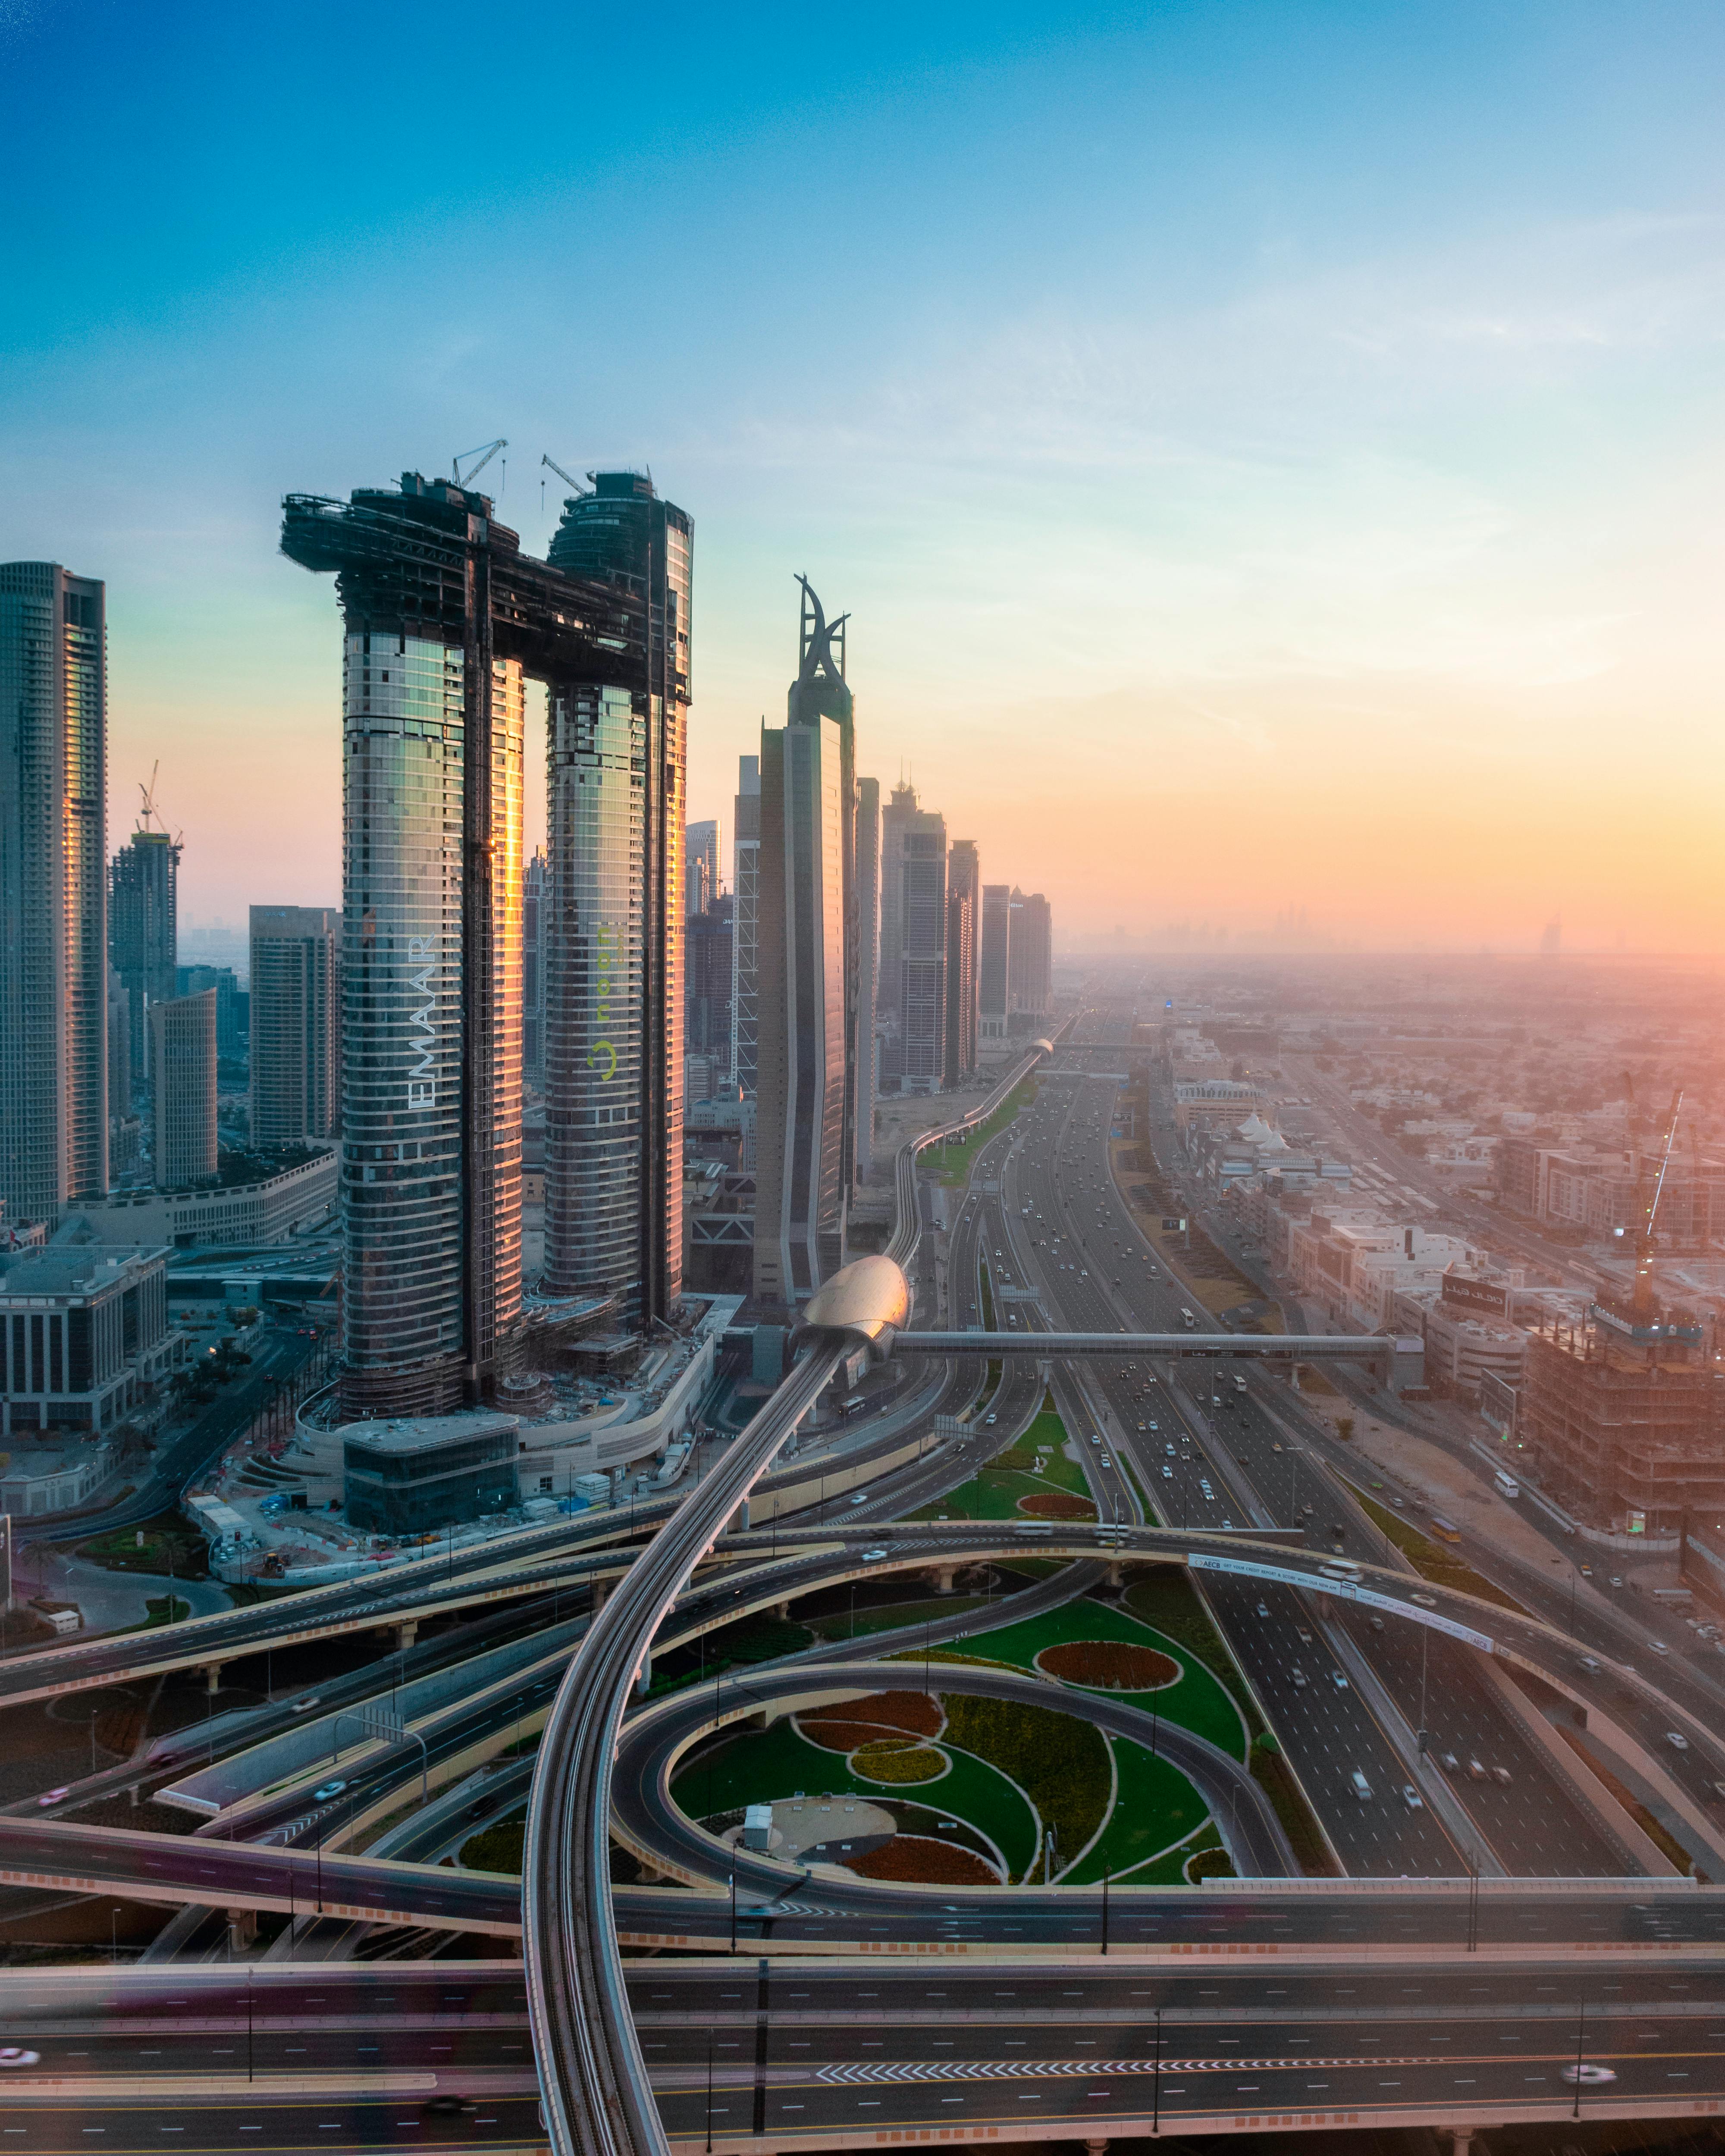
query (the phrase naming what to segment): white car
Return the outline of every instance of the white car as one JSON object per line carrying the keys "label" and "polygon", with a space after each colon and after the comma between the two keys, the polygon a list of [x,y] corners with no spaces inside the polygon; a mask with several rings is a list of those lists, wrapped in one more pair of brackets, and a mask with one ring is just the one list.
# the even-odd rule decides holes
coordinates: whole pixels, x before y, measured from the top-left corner
{"label": "white car", "polygon": [[873,1548],[861,1552],[860,1561],[864,1563],[871,1563],[882,1560],[889,1554],[885,1548]]}
{"label": "white car", "polygon": [[1423,1798],[1413,1784],[1404,1785],[1401,1793],[1404,1802],[1409,1810],[1416,1810],[1424,1808]]}
{"label": "white car", "polygon": [[1686,1752],[1690,1748],[1688,1739],[1681,1732],[1675,1731],[1667,1731],[1665,1740],[1677,1752]]}
{"label": "white car", "polygon": [[1161,1471],[1163,1479],[1173,1479],[1173,1471],[1170,1466],[1164,1464]]}
{"label": "white car", "polygon": [[39,2062],[40,2054],[35,2050],[10,2045],[0,2046],[0,2068],[28,2066]]}
{"label": "white car", "polygon": [[1668,1656],[1670,1650],[1666,1644],[1658,1640],[1650,1640],[1649,1645],[1651,1651],[1661,1656]]}

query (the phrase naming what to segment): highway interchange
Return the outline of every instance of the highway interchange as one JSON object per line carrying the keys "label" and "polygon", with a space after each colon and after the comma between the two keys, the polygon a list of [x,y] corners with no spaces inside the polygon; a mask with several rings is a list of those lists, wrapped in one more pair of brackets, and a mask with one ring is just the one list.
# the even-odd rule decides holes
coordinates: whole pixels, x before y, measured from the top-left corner
{"label": "highway interchange", "polygon": [[[734,1959],[617,1963],[655,2104],[618,2145],[650,2146],[658,2125],[685,2144],[870,2139],[886,2128],[1035,2138],[1298,2117],[1337,2123],[1568,2114],[1564,2062],[1610,2056],[1620,2082],[1585,2101],[1672,2112],[1720,2091],[1719,1897],[1654,1880],[1554,1896],[1490,1874],[1621,1876],[1635,1869],[1609,1829],[1536,1749],[1464,1646],[1394,1620],[1378,1631],[1362,1605],[1211,1573],[1210,1601],[1348,1873],[1411,1879],[1398,1902],[1319,1884],[1154,1895],[1049,1890],[1001,1899],[823,1880],[744,1905]],[[516,1964],[331,1963],[310,1983],[288,1963],[251,1969],[248,2072],[276,2082],[262,2107],[226,2084],[238,2047],[209,2043],[210,2016],[239,2028],[239,1973],[169,1965],[64,1975],[69,1994],[89,1979],[82,2030],[59,1990],[0,1974],[7,2038],[41,2050],[40,2066],[12,2082],[11,2143],[49,2149],[68,2145],[347,2146],[449,2135],[505,2147],[545,2143],[526,2023],[539,1977],[530,1951],[528,1984]],[[1190,1293],[1158,1274],[1107,1168],[1115,1079],[1047,1075],[1038,1101],[979,1156],[968,1203],[944,1248],[923,1239],[917,1322],[968,1324],[978,1261],[988,1266],[995,1311],[1043,1328],[1171,1330]],[[1116,1553],[1111,1522],[1147,1552],[1140,1491],[1190,1528],[1291,1527],[1296,1501],[1317,1506],[1307,1568],[1330,1552],[1332,1527],[1358,1563],[1384,1559],[1383,1543],[1321,1465],[1311,1424],[1275,1379],[1247,1367],[1242,1399],[1224,1362],[1134,1369],[1102,1361],[1055,1376],[1055,1397],[1079,1435],[1104,1526],[1069,1544],[1087,1580]],[[681,1493],[643,1507],[619,1548],[616,1523],[564,1524],[431,1567],[215,1620],[199,1639],[91,1645],[43,1658],[99,1685],[136,1667],[238,1657],[294,1628],[380,1625],[453,1606],[564,1594],[638,1566]],[[1009,1357],[986,1425],[870,1486],[841,1522],[810,1515],[774,1529],[807,1548],[805,1578],[847,1576],[863,1529],[904,1562],[987,1551],[981,1522],[888,1531],[880,1525],[950,1489],[1029,1419],[1041,1392],[1033,1362]],[[515,1883],[378,1860],[325,1856],[328,1905],[507,1935],[521,1922]],[[574,1929],[622,1937],[726,1949],[731,1909],[722,1892],[603,1886]],[[756,1532],[720,1541],[699,1587],[666,1618],[660,1645],[788,1588],[793,1552]],[[301,1907],[316,1851],[158,1837],[187,1893],[236,1890],[246,1865]],[[1430,1743],[1507,1770],[1410,1810],[1400,1791],[1444,1771],[1411,1752],[1423,1660]],[[369,1760],[382,1798],[420,1770],[416,1747],[379,1747]],[[838,1959],[846,1951],[938,1953],[938,1973]],[[606,1712],[624,1712],[639,1652],[619,1637]],[[1606,1671],[1614,1713],[1646,1720],[1646,1688]],[[982,1363],[955,1364],[940,1401],[948,1414],[977,1393]],[[590,1840],[586,1866],[540,1853],[572,1898],[600,1871]],[[704,1482],[711,1540],[737,1509],[722,1472]],[[40,1697],[34,1671],[0,1661],[0,1699]],[[1711,1686],[1683,1672],[1686,1707],[1712,1729]],[[423,2103],[454,2079],[471,2107],[443,2118]],[[328,2074],[342,2102],[289,2089],[286,2075]],[[459,1710],[452,1740],[499,1711],[476,1700]],[[1696,1745],[1691,1795],[1707,1801],[1706,1745]],[[290,1796],[245,1822],[278,1833]],[[173,2027],[195,1986],[203,2030]],[[1357,1765],[1374,1791],[1368,1804],[1343,1790]],[[1280,1964],[1230,1967],[1228,1955],[1255,1949]],[[1106,1921],[1117,1974],[1095,1967]],[[549,1702],[551,1672],[535,1678],[534,1711]],[[121,1837],[111,1837],[114,1879],[127,1877]],[[145,2074],[162,2076],[160,2101],[139,2097]]]}

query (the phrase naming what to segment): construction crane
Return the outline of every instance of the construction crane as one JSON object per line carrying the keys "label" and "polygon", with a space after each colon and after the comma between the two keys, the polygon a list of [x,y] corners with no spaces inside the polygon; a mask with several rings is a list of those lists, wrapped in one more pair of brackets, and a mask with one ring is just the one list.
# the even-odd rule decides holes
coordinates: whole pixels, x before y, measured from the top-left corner
{"label": "construction crane", "polygon": [[1684,1093],[1681,1086],[1673,1091],[1656,1177],[1644,1207],[1635,1239],[1635,1275],[1630,1307],[1638,1322],[1652,1319],[1655,1311],[1652,1266],[1657,1218],[1673,1152]]}
{"label": "construction crane", "polygon": [[[471,486],[473,480],[497,453],[509,445],[506,438],[499,438],[488,444],[452,457],[452,474],[454,484],[465,489]],[[463,456],[476,459],[465,475],[459,469]]]}
{"label": "construction crane", "polygon": [[578,497],[592,491],[591,488],[584,487],[547,453],[542,456],[542,465],[547,467],[557,475],[571,489],[574,495]]}
{"label": "construction crane", "polygon": [[146,831],[151,830],[152,817],[160,819],[155,800],[156,789],[159,772],[159,758],[152,765],[151,778],[147,785],[139,782],[141,804],[138,827]]}

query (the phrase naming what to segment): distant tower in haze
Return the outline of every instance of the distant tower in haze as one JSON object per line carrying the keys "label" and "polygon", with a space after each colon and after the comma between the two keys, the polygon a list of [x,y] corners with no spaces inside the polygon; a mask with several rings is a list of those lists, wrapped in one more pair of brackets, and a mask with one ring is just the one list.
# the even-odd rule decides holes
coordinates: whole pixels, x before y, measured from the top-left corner
{"label": "distant tower in haze", "polygon": [[250,909],[249,1104],[251,1142],[260,1149],[330,1142],[339,1134],[341,1041],[338,960],[341,916],[337,909],[254,905]]}
{"label": "distant tower in haze", "polygon": [[856,1002],[851,1062],[854,1077],[856,1182],[865,1182],[871,1173],[873,1129],[877,1084],[876,1015],[879,986],[880,928],[881,817],[879,780],[864,776],[857,780],[855,847],[857,929]]}
{"label": "distant tower in haze", "polygon": [[1047,1014],[1052,1001],[1051,909],[1044,894],[1026,895],[1014,886],[1011,896],[1012,916],[1009,973],[1011,1009],[1014,1013],[1040,1016]]}
{"label": "distant tower in haze", "polygon": [[217,1101],[217,991],[211,989],[152,1004],[150,1010],[154,1104],[154,1176],[157,1187],[164,1191],[184,1190],[213,1183],[218,1176]]}
{"label": "distant tower in haze", "polygon": [[981,1041],[1002,1040],[1007,1037],[1012,911],[1010,887],[1004,884],[983,886],[982,929],[978,968],[978,1035]]}
{"label": "distant tower in haze", "polygon": [[762,1300],[787,1305],[804,1299],[844,1263],[849,1201],[855,1175],[854,1096],[848,1058],[855,1026],[855,767],[853,696],[844,676],[844,617],[829,624],[807,578],[800,578],[803,593],[799,671],[789,690],[787,725],[762,732],[758,978],[758,1055],[754,1290]]}
{"label": "distant tower in haze", "polygon": [[978,1053],[981,891],[979,856],[974,841],[954,841],[948,854],[947,913],[946,1014],[943,1082],[947,1090],[961,1090],[977,1075]]}
{"label": "distant tower in haze", "polygon": [[1547,958],[1556,958],[1561,954],[1562,937],[1561,919],[1554,916],[1546,925],[1543,931],[1539,943],[1539,955]]}
{"label": "distant tower in haze", "polygon": [[105,586],[46,562],[0,563],[0,1200],[8,1220],[56,1222],[69,1202],[105,1196],[108,1182],[108,968],[105,851],[106,706]]}
{"label": "distant tower in haze", "polygon": [[[126,991],[129,1007],[131,1070],[136,1081],[151,1075],[148,1008],[177,994],[177,871],[183,850],[157,817],[154,775],[150,786],[143,788],[140,820],[124,846],[116,853],[110,865],[109,957]],[[114,1111],[126,1112],[126,1103]]]}
{"label": "distant tower in haze", "polygon": [[881,1005],[887,1021],[882,1042],[881,1065],[884,1090],[916,1095],[939,1092],[945,1067],[947,840],[943,816],[920,808],[914,787],[903,780],[894,790],[882,818],[881,947]]}
{"label": "distant tower in haze", "polygon": [[745,1096],[752,1098],[757,1091],[758,1045],[758,958],[761,788],[759,756],[739,757],[739,787],[735,800],[733,829],[733,953],[732,1077]]}
{"label": "distant tower in haze", "polygon": [[687,825],[685,837],[685,911],[690,916],[710,911],[720,894],[721,881],[720,872],[720,828],[717,819],[705,819]]}

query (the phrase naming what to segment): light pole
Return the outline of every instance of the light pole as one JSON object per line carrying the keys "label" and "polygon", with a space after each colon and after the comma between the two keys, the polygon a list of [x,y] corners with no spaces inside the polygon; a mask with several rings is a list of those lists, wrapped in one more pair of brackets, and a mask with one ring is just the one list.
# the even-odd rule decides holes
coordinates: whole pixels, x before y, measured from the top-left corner
{"label": "light pole", "polygon": [[1584,1995],[1579,2003],[1578,2034],[1576,2059],[1574,2073],[1575,2092],[1571,2117],[1579,2119],[1580,2099],[1584,2067],[1585,2003]]}

